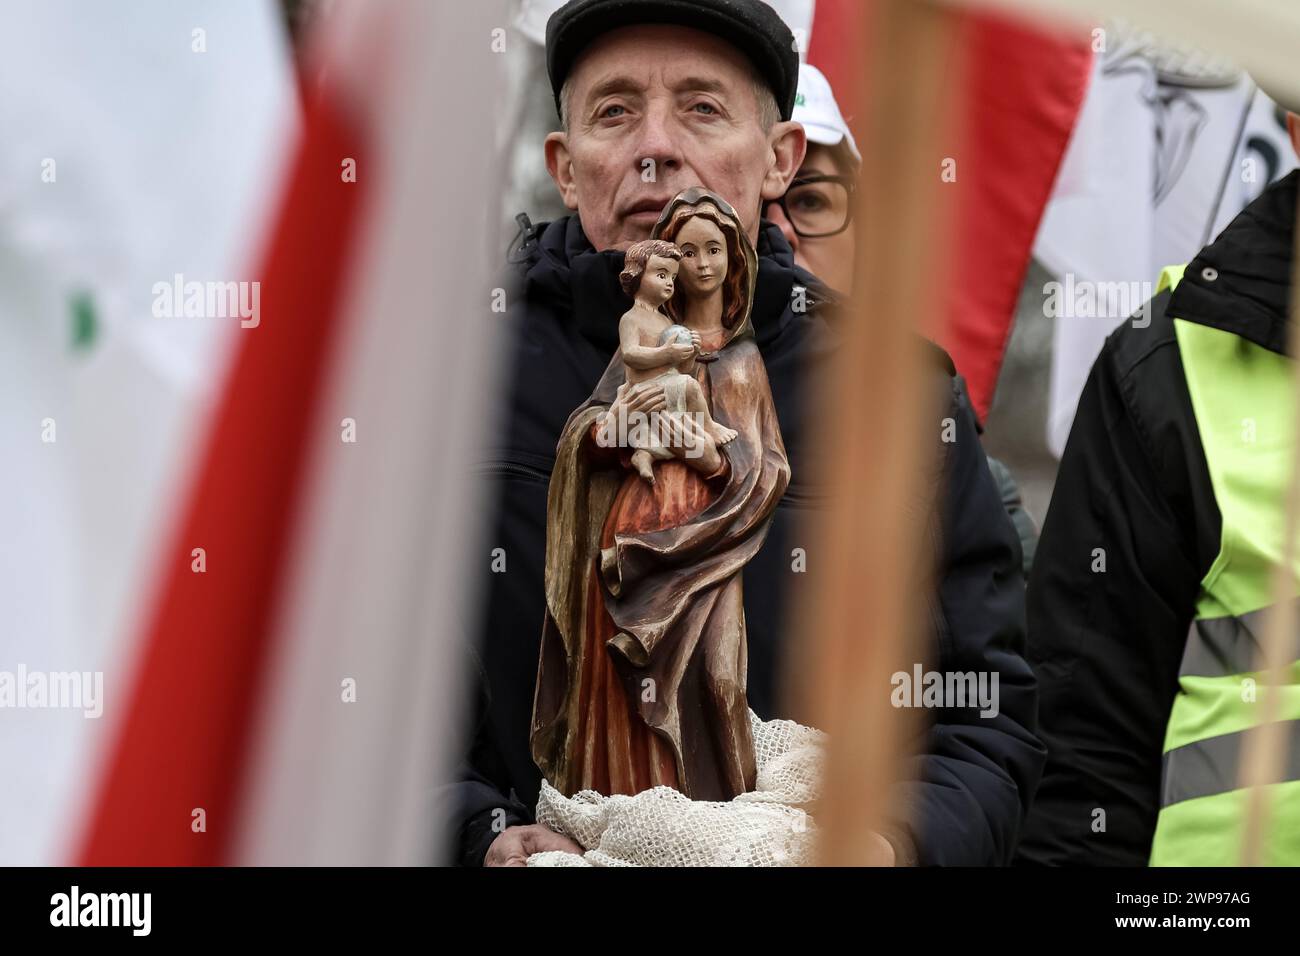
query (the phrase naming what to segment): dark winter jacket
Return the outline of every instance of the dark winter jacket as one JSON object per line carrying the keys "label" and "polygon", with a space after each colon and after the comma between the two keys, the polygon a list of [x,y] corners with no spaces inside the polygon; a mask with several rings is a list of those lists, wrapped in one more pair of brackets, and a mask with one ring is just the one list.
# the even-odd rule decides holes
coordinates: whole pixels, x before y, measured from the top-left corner
{"label": "dark winter jacket", "polygon": [[[1285,353],[1298,172],[1269,188],[1191,262],[1175,291],[1164,291],[1151,302],[1150,323],[1142,313],[1109,337],[1084,388],[1058,475],[1029,584],[1030,658],[1041,685],[1040,725],[1050,756],[1022,841],[1020,860],[1052,865],[1146,865],[1159,811],[1163,743],[1201,582],[1220,551],[1222,523],[1185,377],[1172,317],[1231,332],[1278,354]],[[1096,828],[1096,809],[1105,810],[1105,829]],[[1097,569],[1097,548],[1104,552],[1104,572]]]}

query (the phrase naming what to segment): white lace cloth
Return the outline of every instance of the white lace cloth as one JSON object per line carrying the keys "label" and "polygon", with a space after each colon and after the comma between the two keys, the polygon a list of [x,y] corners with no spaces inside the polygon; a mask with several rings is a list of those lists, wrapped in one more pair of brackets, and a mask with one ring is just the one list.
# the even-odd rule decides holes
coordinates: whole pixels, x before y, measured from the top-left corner
{"label": "white lace cloth", "polygon": [[575,840],[587,850],[583,855],[552,851],[532,855],[527,866],[789,866],[811,863],[815,828],[812,818],[803,808],[818,796],[824,733],[787,720],[761,721],[750,711],[757,768],[756,790],[726,802],[692,801],[672,788],[660,786],[633,796],[617,795],[608,797],[587,789],[568,799],[543,780],[537,811],[537,821]]}

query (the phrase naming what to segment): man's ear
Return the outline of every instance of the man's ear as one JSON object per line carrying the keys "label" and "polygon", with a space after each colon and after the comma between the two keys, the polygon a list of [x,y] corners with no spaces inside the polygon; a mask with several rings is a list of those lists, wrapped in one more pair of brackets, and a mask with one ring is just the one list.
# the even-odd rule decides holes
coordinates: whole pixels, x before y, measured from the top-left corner
{"label": "man's ear", "polygon": [[775,159],[766,173],[762,184],[761,195],[764,200],[775,200],[783,196],[804,160],[807,146],[806,134],[802,124],[792,121],[784,121],[774,125],[769,136],[769,145]]}
{"label": "man's ear", "polygon": [[1287,112],[1287,127],[1292,143],[1297,155],[1300,155],[1300,116],[1293,112]]}
{"label": "man's ear", "polygon": [[557,186],[562,200],[569,210],[578,210],[577,188],[567,141],[567,134],[559,131],[548,133],[544,142],[544,152],[547,171]]}

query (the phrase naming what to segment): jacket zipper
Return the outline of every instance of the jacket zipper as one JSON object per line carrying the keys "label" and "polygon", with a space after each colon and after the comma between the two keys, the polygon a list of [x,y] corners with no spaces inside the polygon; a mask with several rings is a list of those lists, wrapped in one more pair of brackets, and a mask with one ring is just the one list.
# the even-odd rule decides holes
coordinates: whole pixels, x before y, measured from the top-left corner
{"label": "jacket zipper", "polygon": [[493,461],[479,464],[474,471],[478,474],[487,476],[501,475],[526,478],[545,482],[549,482],[551,475],[551,469],[539,467],[514,461]]}

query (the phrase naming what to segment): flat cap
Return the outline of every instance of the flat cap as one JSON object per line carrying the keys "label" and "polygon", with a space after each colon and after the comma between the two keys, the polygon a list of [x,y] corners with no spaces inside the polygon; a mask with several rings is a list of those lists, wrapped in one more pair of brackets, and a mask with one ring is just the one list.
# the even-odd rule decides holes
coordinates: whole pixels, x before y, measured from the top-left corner
{"label": "flat cap", "polygon": [[762,0],[571,0],[549,17],[546,30],[546,64],[558,111],[562,86],[579,55],[598,36],[623,27],[641,24],[668,24],[694,28],[715,35],[739,49],[751,60],[759,75],[772,89],[783,121],[791,118],[798,85],[799,58],[793,34],[778,14]]}

